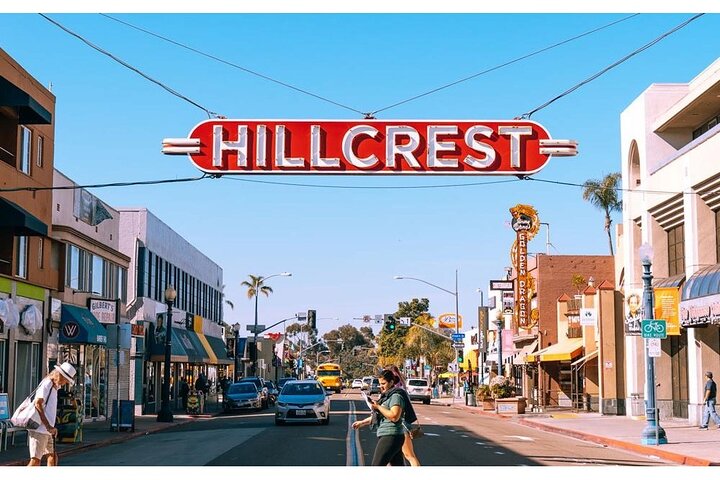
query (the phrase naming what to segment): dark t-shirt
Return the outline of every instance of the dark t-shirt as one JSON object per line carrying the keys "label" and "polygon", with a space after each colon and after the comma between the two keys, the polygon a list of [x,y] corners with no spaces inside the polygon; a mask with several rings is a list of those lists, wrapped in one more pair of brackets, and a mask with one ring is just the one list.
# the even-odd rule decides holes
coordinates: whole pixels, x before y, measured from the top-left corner
{"label": "dark t-shirt", "polygon": [[705,391],[710,391],[708,398],[708,400],[711,400],[716,399],[717,389],[716,383],[712,379],[708,379],[705,386]]}

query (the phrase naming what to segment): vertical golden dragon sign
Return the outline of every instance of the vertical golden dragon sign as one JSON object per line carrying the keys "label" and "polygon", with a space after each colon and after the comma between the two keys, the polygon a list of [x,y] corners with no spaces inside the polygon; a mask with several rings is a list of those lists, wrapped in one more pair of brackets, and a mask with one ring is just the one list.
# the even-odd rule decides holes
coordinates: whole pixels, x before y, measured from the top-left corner
{"label": "vertical golden dragon sign", "polygon": [[531,310],[531,301],[535,287],[535,282],[533,278],[528,272],[527,249],[529,241],[538,233],[540,223],[537,212],[532,206],[519,204],[509,210],[512,216],[512,227],[517,236],[511,251],[511,261],[516,271],[515,294],[515,316],[518,329],[529,329],[536,325],[539,316],[537,310]]}

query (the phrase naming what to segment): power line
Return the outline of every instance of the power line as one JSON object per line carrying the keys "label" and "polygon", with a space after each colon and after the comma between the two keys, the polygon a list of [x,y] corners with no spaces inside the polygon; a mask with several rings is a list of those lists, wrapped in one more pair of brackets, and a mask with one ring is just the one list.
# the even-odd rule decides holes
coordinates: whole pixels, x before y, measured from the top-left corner
{"label": "power line", "polygon": [[420,94],[371,112],[370,115],[374,115],[378,113],[418,99],[467,81],[526,59],[568,43],[610,27],[630,19],[641,14],[633,14],[628,16],[591,30],[551,45],[493,67],[487,69],[477,73],[452,82]]}
{"label": "power line", "polygon": [[80,35],[72,31],[58,22],[39,12],[39,15],[62,30],[78,39],[95,50],[107,56],[146,79],[162,88],[173,95],[185,101],[202,110],[211,118],[218,115],[217,113],[209,110],[198,103],[185,96],[161,82],[151,77],[109,52],[94,44]]}
{"label": "power line", "polygon": [[98,184],[82,185],[61,186],[43,187],[26,187],[4,188],[0,188],[0,193],[10,192],[27,191],[32,192],[54,190],[71,190],[96,188],[119,187],[146,185],[152,185],[193,182],[207,178],[211,178],[211,175],[203,174],[202,176],[177,179],[167,179],[144,181],[120,182]]}
{"label": "power line", "polygon": [[282,186],[334,189],[363,190],[398,190],[421,189],[433,189],[478,186],[501,184],[512,183],[520,181],[520,179],[510,179],[482,182],[477,182],[458,184],[419,185],[401,186],[396,185],[384,186],[330,185],[309,184],[288,182],[279,182],[224,176],[223,179],[246,182]]}
{"label": "power line", "polygon": [[705,14],[701,13],[696,15],[672,29],[664,33],[650,42],[637,49],[599,72],[586,79],[541,105],[530,111],[520,116],[521,119],[528,119],[536,112],[545,108],[561,98],[573,92],[588,83],[594,80],[610,70],[623,63],[627,60],[636,55],[651,47],[670,35],[686,26],[690,23],[704,15]]}
{"label": "power line", "polygon": [[124,25],[172,44],[179,47],[193,52],[205,57],[235,68],[250,74],[269,81],[312,97],[364,116],[370,115],[369,114],[322,96],[300,88],[242,66],[189,46],[169,38],[106,14],[100,14],[100,15]]}
{"label": "power line", "polygon": [[[683,194],[681,195],[699,194],[699,192],[672,191],[656,190],[634,189],[617,187],[614,190],[618,192],[629,193],[665,194],[674,195]],[[558,185],[584,188],[584,184],[562,181],[533,178],[528,176],[522,179],[525,180]],[[712,192],[715,194],[720,193],[720,192]]]}

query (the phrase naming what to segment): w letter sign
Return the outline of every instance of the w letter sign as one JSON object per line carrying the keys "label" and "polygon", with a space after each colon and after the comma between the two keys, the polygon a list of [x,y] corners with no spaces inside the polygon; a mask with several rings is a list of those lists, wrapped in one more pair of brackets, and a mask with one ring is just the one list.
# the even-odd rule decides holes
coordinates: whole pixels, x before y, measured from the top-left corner
{"label": "w letter sign", "polygon": [[163,153],[173,155],[189,155],[192,162],[203,172],[219,175],[261,173],[292,174],[354,174],[527,175],[537,172],[545,166],[551,156],[572,156],[577,154],[577,143],[570,140],[554,140],[541,125],[528,120],[452,121],[308,120],[246,120],[212,119],[198,124],[186,138],[168,138],[163,140]]}

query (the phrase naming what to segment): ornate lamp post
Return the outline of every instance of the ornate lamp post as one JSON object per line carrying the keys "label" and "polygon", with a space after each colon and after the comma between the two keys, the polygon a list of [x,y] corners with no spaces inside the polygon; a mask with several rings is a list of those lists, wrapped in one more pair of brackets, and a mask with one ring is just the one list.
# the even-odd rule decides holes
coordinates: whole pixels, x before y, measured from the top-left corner
{"label": "ornate lamp post", "polygon": [[[659,424],[659,420],[656,409],[655,388],[654,358],[650,356],[646,338],[644,341],[646,369],[645,387],[646,393],[646,425],[642,432],[641,443],[645,445],[652,445],[667,444],[667,440],[665,431]],[[651,245],[647,243],[643,243],[638,252],[640,256],[643,268],[643,319],[654,320],[654,298],[652,286],[651,260],[653,256],[653,250]]]}
{"label": "ornate lamp post", "polygon": [[239,339],[240,324],[236,322],[233,326],[234,338],[234,350],[233,354],[234,360],[234,370],[232,382],[237,381],[239,377],[238,368],[239,361],[238,357],[239,357],[238,347]]}
{"label": "ornate lamp post", "polygon": [[169,396],[170,390],[171,351],[172,313],[172,306],[176,298],[176,292],[172,285],[168,285],[164,293],[165,299],[167,306],[166,324],[165,353],[164,361],[163,382],[161,392],[161,409],[157,416],[157,422],[173,422],[173,415],[170,406]]}

